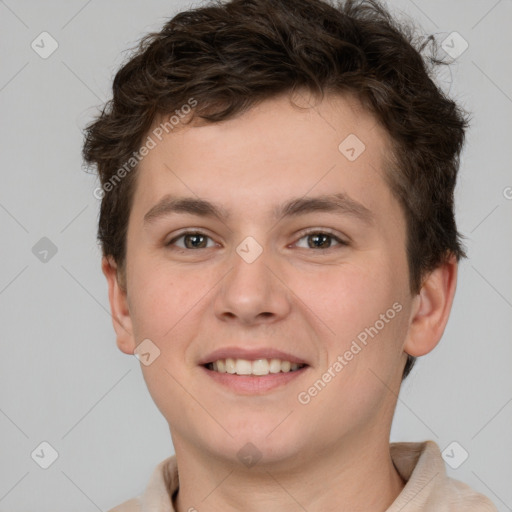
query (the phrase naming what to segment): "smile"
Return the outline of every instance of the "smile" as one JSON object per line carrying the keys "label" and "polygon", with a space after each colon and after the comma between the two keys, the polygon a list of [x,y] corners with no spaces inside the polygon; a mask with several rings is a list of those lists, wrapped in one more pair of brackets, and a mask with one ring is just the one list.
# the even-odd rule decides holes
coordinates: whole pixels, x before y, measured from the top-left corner
{"label": "smile", "polygon": [[297,371],[306,366],[305,364],[301,364],[275,358],[269,359],[257,359],[252,361],[247,359],[236,358],[228,358],[224,359],[219,359],[213,362],[206,364],[205,367],[209,370],[220,373],[225,373],[244,376],[265,376],[271,374],[285,373]]}

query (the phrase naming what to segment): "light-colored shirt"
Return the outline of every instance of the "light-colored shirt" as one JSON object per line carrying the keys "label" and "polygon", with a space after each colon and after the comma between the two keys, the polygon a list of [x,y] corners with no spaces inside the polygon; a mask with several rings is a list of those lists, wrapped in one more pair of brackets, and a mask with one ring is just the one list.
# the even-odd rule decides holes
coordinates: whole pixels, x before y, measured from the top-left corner
{"label": "light-colored shirt", "polygon": [[[394,465],[406,484],[401,492],[385,512],[497,512],[496,508],[488,498],[461,482],[447,476],[444,462],[437,444],[431,440],[420,443],[390,443],[391,457]],[[172,498],[179,486],[177,461],[175,455],[162,461],[155,469],[143,494],[116,507],[108,512],[175,512],[172,502]]]}

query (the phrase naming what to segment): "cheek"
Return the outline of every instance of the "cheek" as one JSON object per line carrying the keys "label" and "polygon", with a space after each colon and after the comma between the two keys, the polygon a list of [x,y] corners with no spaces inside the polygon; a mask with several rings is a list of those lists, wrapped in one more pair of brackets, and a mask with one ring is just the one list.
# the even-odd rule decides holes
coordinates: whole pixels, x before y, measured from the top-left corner
{"label": "cheek", "polygon": [[326,316],[331,328],[339,335],[345,334],[352,335],[358,330],[367,326],[368,322],[373,322],[389,307],[393,304],[395,292],[389,276],[379,270],[379,262],[374,264],[362,265],[349,264],[343,265],[331,272],[320,280],[314,279],[314,291],[308,295],[317,303],[316,307],[321,314]]}
{"label": "cheek", "polygon": [[201,299],[205,298],[211,286],[199,273],[181,270],[166,263],[160,264],[151,261],[146,264],[138,263],[137,269],[133,272],[131,285],[133,290],[137,290],[136,296],[132,298],[132,315],[134,328],[137,332],[138,336],[151,337],[162,341],[172,337],[172,333],[186,325],[185,317],[196,308],[201,307]]}
{"label": "cheek", "polygon": [[312,281],[309,293],[310,306],[328,327],[330,332],[321,338],[327,356],[310,381],[312,393],[316,393],[314,387],[321,388],[314,406],[320,411],[327,409],[332,412],[325,416],[325,428],[335,430],[349,417],[363,425],[370,421],[370,417],[392,398],[385,384],[396,380],[402,353],[402,341],[406,332],[408,304],[403,293],[402,285],[386,267],[386,262],[362,267],[347,265],[321,280]]}
{"label": "cheek", "polygon": [[185,363],[188,341],[196,336],[197,324],[193,319],[202,306],[201,298],[205,299],[209,286],[196,272],[184,272],[170,266],[152,263],[144,265],[139,262],[138,270],[132,274],[132,285],[137,294],[132,300],[132,323],[137,342],[146,339],[152,340],[158,348],[159,354],[149,366],[140,366],[148,389],[157,406],[166,418],[174,418],[173,423],[177,423],[176,409],[183,411],[183,405],[190,399],[179,384],[186,382],[188,367]]}
{"label": "cheek", "polygon": [[302,292],[307,297],[306,304],[317,314],[325,328],[324,342],[329,365],[341,355],[350,373],[367,374],[369,367],[389,367],[390,371],[400,354],[402,340],[405,334],[406,307],[403,284],[382,257],[364,265],[345,265],[320,278],[316,276]]}

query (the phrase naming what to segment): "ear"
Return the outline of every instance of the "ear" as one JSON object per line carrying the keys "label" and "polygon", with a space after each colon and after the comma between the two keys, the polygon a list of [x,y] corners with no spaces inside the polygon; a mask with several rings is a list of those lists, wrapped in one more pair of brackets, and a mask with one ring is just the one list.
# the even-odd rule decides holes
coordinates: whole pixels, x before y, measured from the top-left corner
{"label": "ear", "polygon": [[458,264],[455,256],[453,255],[429,274],[425,279],[419,293],[414,299],[409,330],[404,346],[404,351],[408,354],[416,357],[425,355],[434,349],[440,340],[447,324],[456,288]]}
{"label": "ear", "polygon": [[117,265],[111,256],[102,258],[102,270],[108,282],[109,298],[113,325],[117,338],[117,346],[124,353],[133,355],[136,346],[134,342],[132,324],[127,297],[126,287],[120,281]]}

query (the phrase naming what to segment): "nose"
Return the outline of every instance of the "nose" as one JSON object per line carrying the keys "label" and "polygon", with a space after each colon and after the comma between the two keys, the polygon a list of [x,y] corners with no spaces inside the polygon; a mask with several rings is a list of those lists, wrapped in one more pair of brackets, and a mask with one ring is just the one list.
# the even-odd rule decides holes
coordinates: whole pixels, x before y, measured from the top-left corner
{"label": "nose", "polygon": [[264,250],[257,259],[251,262],[247,261],[234,250],[232,260],[232,268],[221,282],[214,304],[215,313],[219,319],[244,325],[269,324],[285,318],[289,314],[291,307],[291,292],[285,285],[277,267],[268,251]]}

